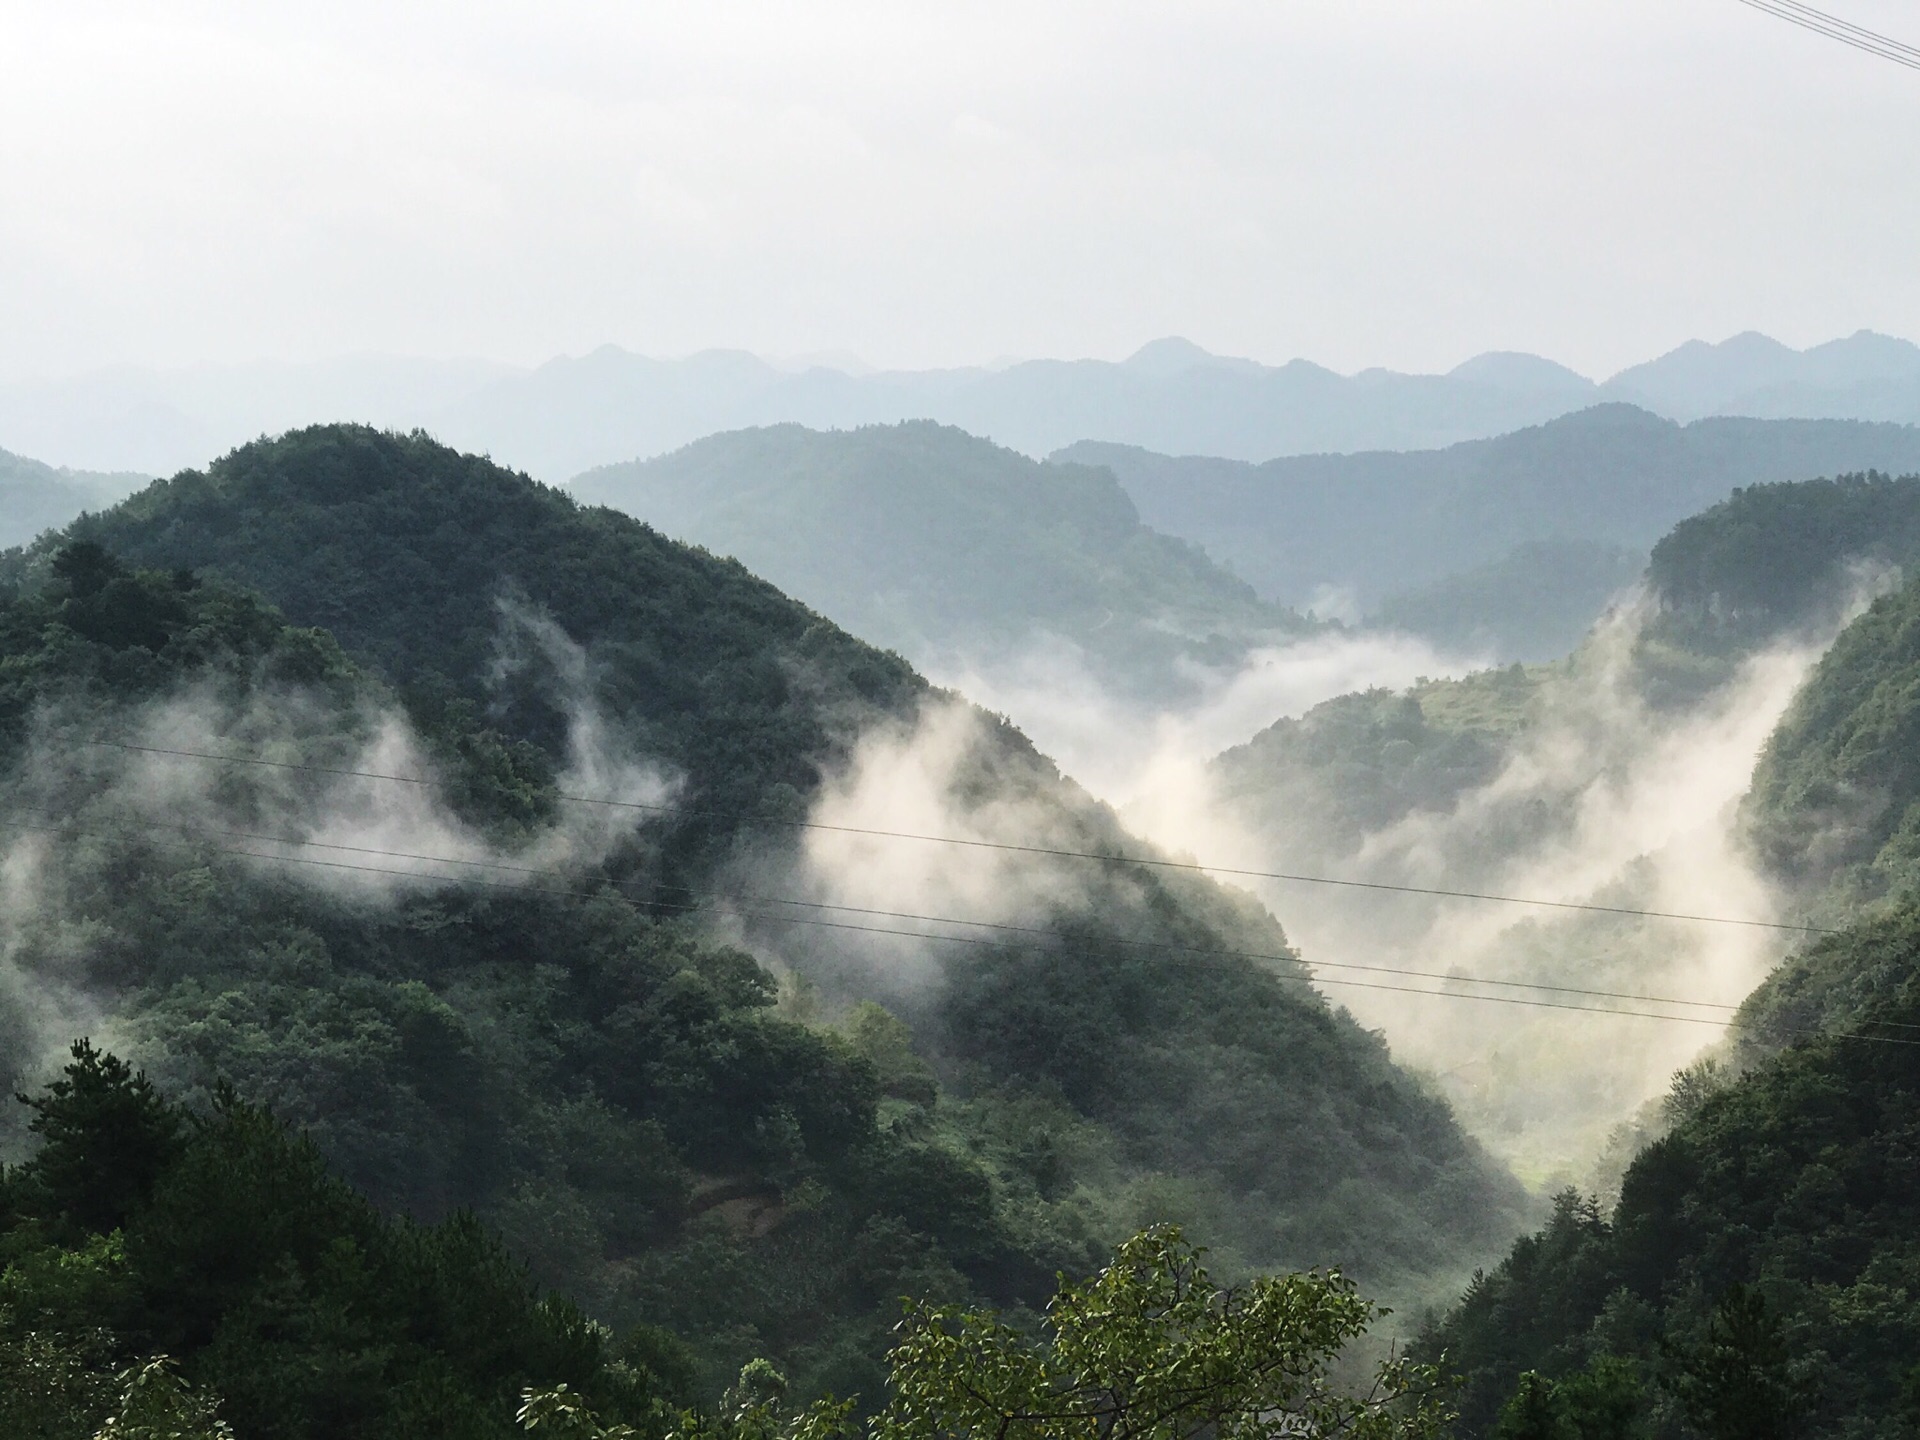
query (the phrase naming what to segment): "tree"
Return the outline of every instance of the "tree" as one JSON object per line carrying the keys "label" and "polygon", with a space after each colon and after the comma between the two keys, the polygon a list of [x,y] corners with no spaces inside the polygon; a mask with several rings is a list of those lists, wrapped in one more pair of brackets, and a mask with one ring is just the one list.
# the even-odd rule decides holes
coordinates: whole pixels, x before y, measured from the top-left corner
{"label": "tree", "polygon": [[118,1378],[123,1389],[117,1408],[95,1435],[94,1440],[233,1440],[233,1430],[217,1416],[218,1401],[184,1381],[167,1357],[156,1357],[123,1372]]}
{"label": "tree", "polygon": [[24,1168],[28,1182],[41,1190],[52,1212],[98,1234],[121,1227],[134,1208],[146,1199],[160,1174],[180,1150],[181,1119],[143,1075],[115,1056],[97,1051],[85,1038],[71,1047],[72,1061],[41,1097],[16,1096],[34,1112],[29,1128],[42,1138],[42,1147]]}
{"label": "tree", "polygon": [[991,1436],[995,1440],[1157,1440],[1265,1440],[1269,1437],[1342,1434],[1376,1440],[1434,1435],[1447,1418],[1435,1370],[1389,1358],[1366,1396],[1347,1395],[1330,1384],[1328,1371],[1345,1344],[1363,1334],[1380,1314],[1338,1271],[1258,1278],[1243,1288],[1217,1287],[1177,1227],[1159,1225],[1125,1241],[1107,1267],[1086,1284],[1063,1283],[1047,1310],[1043,1337],[1031,1337],[990,1314],[924,1305],[911,1310],[891,1359],[891,1402],[875,1424],[876,1440],[929,1440],[948,1435]]}
{"label": "tree", "polygon": [[1690,1423],[1709,1440],[1785,1440],[1799,1433],[1807,1408],[1805,1386],[1789,1369],[1788,1349],[1779,1318],[1770,1312],[1759,1292],[1737,1284],[1718,1302],[1702,1343],[1689,1348],[1665,1347],[1676,1368],[1670,1384]]}
{"label": "tree", "polygon": [[[1158,1226],[1125,1241],[1107,1267],[1085,1284],[1062,1281],[1038,1336],[1016,1328],[990,1312],[920,1304],[910,1308],[891,1356],[888,1405],[867,1424],[869,1440],[1263,1440],[1308,1435],[1373,1440],[1426,1440],[1448,1421],[1437,1370],[1389,1357],[1366,1395],[1345,1394],[1328,1377],[1333,1361],[1381,1314],[1338,1272],[1262,1277],[1239,1289],[1216,1286],[1176,1226]],[[850,1435],[850,1406],[825,1400],[783,1423],[775,1377],[748,1369],[715,1423],[683,1418],[680,1440],[718,1436],[749,1440],[829,1440]],[[585,1440],[605,1433],[583,1428]]]}

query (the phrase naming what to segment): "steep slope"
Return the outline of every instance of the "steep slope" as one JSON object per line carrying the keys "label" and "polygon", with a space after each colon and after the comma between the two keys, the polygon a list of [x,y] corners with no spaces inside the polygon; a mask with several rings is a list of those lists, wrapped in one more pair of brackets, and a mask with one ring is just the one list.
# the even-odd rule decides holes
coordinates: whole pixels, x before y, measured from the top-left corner
{"label": "steep slope", "polygon": [[1916,766],[1915,736],[1920,730],[1920,584],[1912,583],[1879,600],[1840,636],[1770,742],[1755,776],[1747,817],[1765,861],[1826,917],[1886,898],[1912,897],[1917,878],[1914,830],[1920,823],[1920,766]]}
{"label": "steep slope", "polygon": [[[1920,566],[1920,480],[1867,475],[1748,488],[1678,526],[1655,547],[1644,600],[1616,614],[1566,660],[1342,697],[1274,724],[1213,760],[1206,777],[1214,808],[1250,868],[1422,887],[1761,918],[1810,906],[1819,924],[1843,923],[1869,897],[1912,895],[1908,808],[1920,791],[1908,754],[1914,596],[1890,598],[1841,634],[1865,587]],[[1278,891],[1295,938],[1316,961],[1451,970],[1501,981],[1740,1003],[1785,952],[1759,930],[1740,937],[1598,915],[1491,912],[1434,898]],[[1388,1025],[1403,1054],[1438,1071],[1461,1116],[1528,1178],[1611,1184],[1591,1167],[1615,1147],[1608,1133],[1692,1057],[1693,1030],[1514,1013],[1496,1027],[1431,1028],[1362,994],[1353,1004]]]}
{"label": "steep slope", "polygon": [[1250,587],[1213,565],[1197,548],[1145,528],[1110,472],[1076,465],[1041,464],[952,428],[923,422],[823,434],[792,425],[715,436],[657,460],[589,471],[567,487],[581,500],[621,509],[679,539],[728,555],[855,633],[922,664],[994,657],[1043,639],[1062,639],[1087,652],[1101,676],[1129,690],[1164,691],[1180,684],[1179,661],[1232,662],[1251,644],[1308,628],[1299,616],[1259,601]]}
{"label": "steep slope", "polygon": [[[1491,1434],[1502,1407],[1576,1406],[1602,1389],[1661,1436],[1709,1427],[1702,1406],[1714,1398],[1729,1415],[1743,1390],[1796,1435],[1910,1434],[1920,1379],[1911,1355],[1920,1331],[1913,1241],[1920,1198],[1909,1161],[1920,1119],[1920,922],[1911,837],[1920,781],[1911,759],[1920,711],[1920,581],[1910,580],[1851,621],[1814,668],[1762,753],[1741,816],[1761,861],[1794,898],[1796,917],[1833,930],[1789,954],[1745,1000],[1719,1058],[1676,1074],[1652,1143],[1628,1167],[1614,1209],[1565,1196],[1552,1223],[1477,1282],[1428,1340],[1467,1375],[1465,1435]],[[1753,645],[1831,610],[1862,560],[1911,571],[1920,555],[1920,481],[1865,477],[1748,490],[1679,527],[1655,550],[1655,569],[1672,601],[1655,626],[1711,655]],[[1521,1382],[1530,1369],[1559,1383]]]}
{"label": "steep slope", "polygon": [[[80,533],[141,565],[196,568],[263,591],[297,624],[321,623],[407,699],[409,722],[427,736],[487,724],[513,761],[500,782],[528,816],[571,811],[535,783],[566,769],[589,796],[620,767],[579,751],[585,739],[658,775],[673,797],[634,796],[657,820],[606,850],[606,873],[627,895],[668,916],[694,907],[777,969],[797,1014],[815,994],[829,1015],[876,995],[913,1022],[919,1047],[972,1105],[1011,1106],[997,1154],[1095,1231],[1104,1204],[1169,1206],[1194,1214],[1246,1258],[1285,1264],[1340,1260],[1402,1284],[1443,1271],[1511,1225],[1517,1195],[1373,1037],[1310,993],[1275,924],[1250,902],[1186,873],[1001,850],[1007,844],[1117,856],[1144,852],[1011,729],[930,691],[904,664],[857,642],[738,567],[427,440],[332,427],[246,447],[203,473],[187,472],[84,524]],[[871,835],[873,830],[949,833],[987,843],[959,851]],[[862,812],[863,793],[893,803],[918,785],[935,813]],[[542,926],[527,925],[502,955],[542,956]],[[965,918],[954,945],[927,933],[927,914]],[[395,962],[397,974],[436,985],[425,959]],[[1096,1185],[1087,1155],[1107,1154],[1116,1179]],[[19,563],[30,585],[52,552],[45,546]],[[242,730],[218,742],[244,752],[260,743]],[[1182,1175],[1181,1184],[1141,1189],[1154,1173]],[[796,830],[794,822],[841,823],[852,830]]]}
{"label": "steep slope", "polygon": [[[1682,1434],[1683,1397],[1708,1392],[1724,1412],[1756,1397],[1781,1434],[1895,1436],[1910,1432],[1920,1330],[1920,1194],[1912,1160],[1920,1130],[1920,1048],[1906,1039],[1920,1022],[1920,917],[1907,908],[1816,946],[1822,965],[1881,971],[1887,982],[1850,1031],[1883,1038],[1806,1037],[1732,1082],[1700,1070],[1677,1080],[1668,1108],[1678,1124],[1632,1163],[1611,1216],[1569,1194],[1548,1226],[1476,1283],[1425,1343],[1465,1374],[1462,1435],[1487,1436],[1527,1370],[1559,1379],[1599,1380],[1656,1436]],[[1722,1309],[1717,1347],[1708,1349],[1715,1312],[1739,1286],[1753,1287],[1762,1318],[1736,1326]]]}
{"label": "steep slope", "polygon": [[[619,887],[621,834],[584,830],[558,813],[557,776],[533,749],[447,715],[421,735],[323,631],[294,628],[251,595],[176,571],[129,571],[85,544],[55,552],[47,584],[0,605],[0,754],[10,889],[0,981],[0,1057],[11,1094],[76,1033],[111,1031],[176,1095],[205,1109],[224,1083],[301,1129],[336,1171],[391,1211],[433,1220],[470,1208],[502,1228],[518,1254],[609,1323],[668,1325],[693,1341],[710,1391],[756,1352],[777,1355],[811,1388],[866,1385],[903,1290],[1026,1296],[1086,1258],[1085,1220],[988,1168],[965,1133],[932,1144],[931,1095],[896,1058],[882,1068],[887,1025],[871,1021],[845,1039],[774,1016],[775,979],[741,951],[705,944]],[[31,1327],[43,1303],[71,1308],[193,1360],[253,1419],[314,1410],[355,1434],[347,1419],[434,1382],[417,1349],[461,1314],[463,1271],[477,1265],[511,1296],[525,1281],[461,1221],[441,1241],[409,1230],[374,1236],[352,1201],[242,1115],[225,1162],[216,1126],[164,1226],[132,1226],[132,1275],[119,1274],[108,1243],[99,1285],[134,1287],[121,1306],[8,1269],[6,1303]],[[568,1327],[565,1314],[490,1319],[517,1328],[468,1346],[516,1367],[540,1360],[525,1331]],[[8,1236],[9,1262],[68,1232],[26,1222]],[[210,1197],[208,1164],[247,1162],[256,1168]],[[268,766],[212,766],[180,751],[274,756]],[[12,1176],[0,1196],[34,1214],[31,1174]],[[888,1118],[885,1085],[914,1097]],[[465,1359],[448,1393],[475,1386]],[[394,772],[431,781],[398,787],[377,777]],[[18,1154],[17,1111],[0,1131]],[[471,1433],[504,1432],[505,1410]]]}
{"label": "steep slope", "polygon": [[1305,605],[1322,586],[1349,590],[1364,610],[1376,610],[1395,595],[1492,563],[1528,542],[1571,540],[1621,546],[1644,553],[1669,527],[1743,486],[1870,470],[1904,474],[1920,470],[1920,429],[1835,421],[1704,420],[1685,426],[1618,404],[1599,406],[1517,433],[1422,453],[1305,456],[1247,465],[1221,460],[1170,457],[1093,444],[1071,446],[1054,457],[1112,468],[1150,526],[1199,543],[1271,600]]}
{"label": "steep slope", "polygon": [[84,510],[109,505],[148,483],[148,476],[129,474],[104,474],[59,469],[0,450],[0,549],[23,545],[44,531],[64,526]]}

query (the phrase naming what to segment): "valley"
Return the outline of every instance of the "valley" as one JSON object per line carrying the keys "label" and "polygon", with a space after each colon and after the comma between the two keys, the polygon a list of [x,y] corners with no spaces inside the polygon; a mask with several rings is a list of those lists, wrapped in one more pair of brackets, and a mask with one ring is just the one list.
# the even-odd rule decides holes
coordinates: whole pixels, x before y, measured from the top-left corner
{"label": "valley", "polygon": [[[0,1004],[12,1088],[43,1084],[82,1034],[138,1065],[184,1114],[231,1114],[229,1143],[273,1147],[248,1114],[288,1125],[328,1203],[442,1228],[469,1214],[625,1348],[567,1362],[615,1411],[641,1394],[713,1397],[751,1360],[774,1359],[802,1395],[875,1391],[895,1293],[1027,1305],[1145,1224],[1180,1221],[1230,1274],[1337,1264],[1407,1316],[1386,1334],[1462,1358],[1468,1422],[1485,1431],[1526,1368],[1654,1354],[1611,1330],[1514,1360],[1526,1287],[1562,1282],[1503,1253],[1543,1218],[1547,1245],[1585,1245],[1617,1291],[1649,1295],[1602,1216],[1639,1213],[1653,1157],[1710,1140],[1675,1075],[1734,1098],[1824,1054],[1810,1037],[1897,1025],[1907,893],[1902,749],[1905,579],[1920,552],[1920,479],[1769,480],[1735,455],[1564,656],[1506,664],[1407,630],[1321,618],[1267,601],[1195,543],[1151,530],[1111,468],[1024,458],[947,427],[845,431],[751,430],[552,489],[432,441],[344,425],[296,431],[158,482],[0,557],[0,733],[13,835]],[[256,1429],[312,1401],[255,1381],[267,1336],[239,1332],[194,1373]],[[138,1266],[119,1281],[144,1326],[198,1326],[263,1300],[271,1249],[186,1313]],[[17,1208],[37,1201],[31,1109],[0,1130]],[[354,1403],[371,1425],[423,1379],[396,1358]],[[84,1315],[13,1262],[0,1305]],[[339,1365],[335,1341],[283,1340],[289,1363]],[[363,1341],[408,1312],[369,1289]],[[1874,432],[1822,431],[1839,468]],[[462,1371],[475,1404],[501,1377]]]}

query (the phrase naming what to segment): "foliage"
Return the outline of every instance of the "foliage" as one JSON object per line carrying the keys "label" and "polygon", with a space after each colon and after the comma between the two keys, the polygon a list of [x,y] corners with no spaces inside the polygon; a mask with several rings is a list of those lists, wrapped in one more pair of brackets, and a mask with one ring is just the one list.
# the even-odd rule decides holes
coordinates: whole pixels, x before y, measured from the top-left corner
{"label": "foliage", "polygon": [[114,1411],[99,1430],[94,1440],[233,1440],[233,1429],[217,1416],[218,1402],[186,1383],[166,1358],[156,1358],[124,1371],[119,1378],[123,1389]]}
{"label": "foliage", "polygon": [[[1259,1277],[1238,1288],[1216,1286],[1177,1227],[1160,1225],[1120,1244],[1107,1266],[1085,1284],[1062,1279],[1038,1329],[964,1306],[911,1304],[890,1356],[885,1405],[866,1422],[868,1440],[935,1440],[947,1436],[992,1436],[1007,1440],[1065,1440],[1101,1436],[1139,1440],[1252,1440],[1305,1434],[1403,1440],[1436,1435],[1448,1415],[1439,1372],[1392,1356],[1380,1364],[1368,1391],[1356,1395],[1332,1381],[1334,1363],[1380,1314],[1337,1272]],[[849,1405],[828,1399],[791,1412],[785,1378],[763,1359],[749,1363],[715,1414],[683,1413],[673,1440],[831,1440],[858,1435]],[[614,1440],[619,1435],[564,1386],[527,1394],[518,1416],[525,1430],[573,1440]]]}
{"label": "foliage", "polygon": [[1821,943],[1822,964],[1838,974],[1854,967],[1878,973],[1877,985],[1855,993],[1855,1026],[1793,1043],[1726,1083],[1680,1076],[1675,1128],[1633,1160],[1611,1217],[1576,1196],[1563,1197],[1550,1223],[1480,1278],[1423,1344],[1464,1373],[1463,1430],[1488,1435],[1529,1371],[1558,1384],[1613,1359],[1638,1365],[1643,1413],[1653,1435],[1700,1434],[1903,1435],[1902,1385],[1920,1334],[1920,1190],[1913,1165],[1920,1128],[1920,1045],[1920,916],[1904,910]]}
{"label": "foliage", "polygon": [[[212,1440],[229,1435],[357,1437],[396,1433],[474,1437],[506,1434],[505,1401],[531,1379],[563,1379],[618,1413],[644,1418],[654,1411],[659,1380],[623,1359],[615,1339],[564,1301],[540,1296],[522,1268],[467,1214],[430,1227],[386,1218],[329,1172],[315,1148],[263,1112],[223,1092],[205,1113],[157,1107],[145,1077],[78,1043],[60,1095],[41,1097],[41,1116],[62,1105],[60,1143],[106,1164],[124,1143],[130,1113],[170,1140],[159,1163],[126,1181],[111,1235],[94,1234],[60,1199],[59,1174],[71,1161],[51,1145],[5,1175],[0,1220],[3,1384],[39,1400],[44,1435],[92,1433],[90,1419],[111,1403],[97,1433],[106,1440]],[[181,1358],[179,1367],[148,1353],[154,1346]]]}
{"label": "foliage", "polygon": [[1351,1396],[1329,1382],[1329,1369],[1345,1345],[1365,1332],[1377,1313],[1338,1272],[1261,1277],[1235,1290],[1217,1287],[1175,1227],[1158,1227],[1124,1242],[1107,1267],[1086,1284],[1064,1282],[1047,1309],[1041,1339],[992,1316],[951,1307],[920,1306],[911,1311],[893,1355],[888,1405],[873,1427],[884,1440],[928,1440],[955,1434],[1058,1440],[1089,1436],[1137,1437],[1141,1440],[1191,1440],[1198,1435],[1247,1440],[1300,1434],[1410,1437],[1434,1434],[1445,1415],[1436,1371],[1391,1359],[1382,1366],[1370,1393]]}
{"label": "foliage", "polygon": [[1907,566],[1920,556],[1920,474],[1894,479],[1873,470],[1826,479],[1757,485],[1735,490],[1729,499],[1677,524],[1654,548],[1647,575],[1661,601],[1670,635],[1697,650],[1748,648],[1808,622],[1844,602],[1861,572],[1877,566]]}
{"label": "foliage", "polygon": [[[1054,942],[948,954],[942,986],[876,995],[869,970],[846,964],[838,935],[766,920],[754,938],[826,987],[825,1014],[879,998],[897,1013],[948,1096],[1055,1095],[1108,1136],[1100,1182],[1054,1168],[1037,1186],[965,1129],[978,1110],[927,1104],[926,1078],[890,1071],[880,1139],[830,1158],[821,1125],[838,1104],[864,1134],[867,1111],[833,1101],[834,1047],[739,999],[686,936],[605,904],[568,906],[469,890],[408,896],[385,915],[299,895],[291,877],[222,913],[154,882],[139,897],[94,885],[119,934],[118,973],[141,985],[142,1032],[183,1085],[220,1069],[300,1123],[377,1198],[425,1214],[477,1204],[597,1311],[684,1327],[694,1230],[737,1227],[702,1241],[748,1269],[706,1344],[710,1387],[756,1349],[772,1350],[805,1386],[845,1363],[853,1343],[810,1324],[805,1295],[856,1308],[869,1376],[885,1331],[874,1309],[905,1267],[1009,1299],[1145,1219],[1192,1218],[1249,1263],[1298,1266],[1338,1257],[1373,1283],[1454,1270],[1508,1231],[1521,1198],[1373,1038],[1313,994],[1292,962],[1194,961],[1193,950],[1287,955],[1285,937],[1260,908],[1197,877],[1127,870],[1079,876],[1041,926]],[[611,742],[676,774],[684,809],[590,876],[671,916],[701,906],[743,856],[777,851],[818,788],[871,726],[910,723],[931,692],[903,663],[857,642],[738,567],[426,439],[328,426],[249,446],[75,528],[133,564],[206,571],[209,596],[257,586],[298,624],[321,625],[378,677],[335,678],[356,712],[398,693],[471,822],[526,836],[549,815],[578,704],[591,701]],[[986,718],[955,782],[955,806],[1015,804],[1068,848],[1130,854],[1138,844],[1005,723]],[[564,675],[536,655],[514,673],[502,643],[530,613],[579,646]],[[359,731],[337,710],[287,751],[338,764]],[[61,603],[51,540],[22,563],[24,610]],[[621,1062],[683,1015],[702,1038],[660,1050],[656,1083]],[[230,861],[176,850],[165,863],[219,890],[239,884]],[[635,994],[601,975],[638,951],[657,956]],[[615,1185],[602,1161],[562,1160],[577,1142],[651,1178]],[[814,1180],[852,1209],[772,1204]],[[739,1044],[761,1059],[722,1085],[709,1063]],[[811,1066],[823,1083],[785,1104],[766,1098]],[[914,1173],[971,1176],[944,1205]],[[1011,1239],[980,1219],[994,1206],[1024,1238]],[[31,653],[45,631],[21,624],[18,647]],[[682,1059],[704,1077],[680,1089]]]}
{"label": "foliage", "polygon": [[1913,893],[1920,870],[1920,773],[1913,736],[1920,727],[1920,582],[1920,578],[1877,601],[1842,633],[1818,665],[1763,752],[1745,814],[1760,853],[1770,868],[1830,914]]}

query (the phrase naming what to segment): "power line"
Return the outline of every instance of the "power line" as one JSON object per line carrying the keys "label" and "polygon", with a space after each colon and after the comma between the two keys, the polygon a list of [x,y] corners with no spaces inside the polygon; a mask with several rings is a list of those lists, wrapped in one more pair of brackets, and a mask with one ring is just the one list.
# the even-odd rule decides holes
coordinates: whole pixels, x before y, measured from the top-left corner
{"label": "power line", "polygon": [[[1112,854],[863,827],[828,824],[823,822],[561,793],[558,800],[687,818],[708,819],[1061,858],[1293,883],[1530,906],[1571,911],[1746,927],[1816,935],[1838,933],[1828,927],[1736,917],[1716,916],[1534,898],[1286,872],[1274,872],[1152,857]],[[432,781],[419,777],[154,746],[95,740],[85,743],[102,748],[285,770],[430,786]]]}
{"label": "power line", "polygon": [[1913,69],[1920,69],[1920,49],[1869,30],[1794,0],[1738,0],[1742,4],[1855,48]]}
{"label": "power line", "polygon": [[[1476,976],[1455,971],[1441,972],[1355,962],[1307,961],[1292,952],[1274,953],[1111,937],[1108,944],[1195,956],[1237,959],[1274,964],[1301,964],[1312,970],[1334,969],[1675,1006],[1733,1011],[1735,1004]],[[1058,945],[1062,936],[1053,928],[867,907],[791,896],[672,888],[700,899],[722,902],[720,907],[685,905],[676,901],[630,895],[621,883],[609,880],[606,885],[639,907],[674,909],[694,913],[739,913],[799,924],[784,911],[752,908],[771,905],[972,928],[1032,937]],[[561,878],[550,868],[364,846],[292,836],[176,823],[122,821],[114,822],[130,828],[198,837],[212,837],[493,871],[533,877]],[[988,944],[966,937],[888,929],[872,932]],[[528,885],[511,887],[584,898],[600,892],[573,889],[554,891]],[[61,831],[47,821],[36,833],[80,833],[106,839],[108,831]],[[391,873],[425,879],[457,881],[456,877],[396,869]],[[299,859],[292,856],[263,856],[255,852],[221,851],[264,859]]]}
{"label": "power line", "polygon": [[[1365,981],[1332,979],[1317,975],[1289,975],[1271,970],[1264,972],[1280,983],[1312,984],[1526,1007],[1733,1028],[1760,1028],[1732,1017],[1714,1018],[1506,996],[1482,995]],[[457,883],[567,899],[590,900],[613,899],[638,912],[649,906],[688,913],[715,913],[708,907],[668,901],[638,901],[616,887],[598,891],[540,886],[524,882],[491,881],[469,876]],[[430,875],[419,871],[223,847],[210,847],[212,853],[277,863],[302,864],[323,869],[415,880],[454,881],[455,877]],[[783,923],[845,931],[977,946],[994,946],[996,942],[981,937],[944,934],[789,915],[775,915]],[[1786,1027],[1777,1033],[1808,1037],[1820,1036],[1871,1043],[1920,1045],[1920,1041],[1856,1032],[1831,1032],[1812,1027]],[[1501,981],[1475,981],[1473,977],[1389,971],[1465,983],[1501,984],[1563,992],[1568,988]],[[55,835],[78,833],[105,838],[103,831],[77,831],[71,827],[21,825],[15,827],[28,832]],[[1222,950],[1195,952],[1225,957],[1278,959],[1299,963],[1296,956],[1260,957],[1250,952]],[[408,857],[403,853],[367,849],[367,853],[403,858],[425,858],[445,863],[487,865],[491,862],[470,862],[437,857]],[[1622,995],[1646,1003],[1696,1006],[1711,1003]],[[1070,950],[1056,935],[1050,948],[1056,953],[1092,958],[1091,952]],[[984,923],[938,917],[923,917],[941,923],[964,925]],[[290,845],[309,843],[269,836],[271,843]],[[1879,1022],[1906,1029],[1919,1028],[1894,1022]],[[1332,968],[1364,969],[1389,967],[1336,966]],[[343,851],[368,847],[329,846]],[[530,867],[503,867],[533,873]],[[1176,953],[1189,947],[1165,946]],[[147,829],[179,828],[144,825]],[[1606,992],[1570,992],[1600,995]],[[1120,942],[1149,945],[1153,942]]]}

